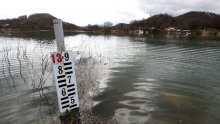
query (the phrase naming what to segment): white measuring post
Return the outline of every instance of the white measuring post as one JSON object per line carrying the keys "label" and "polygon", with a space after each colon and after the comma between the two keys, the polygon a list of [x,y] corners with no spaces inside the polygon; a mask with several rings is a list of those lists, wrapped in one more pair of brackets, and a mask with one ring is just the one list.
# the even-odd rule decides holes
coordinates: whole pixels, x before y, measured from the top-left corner
{"label": "white measuring post", "polygon": [[54,23],[54,28],[58,52],[55,52],[51,53],[51,58],[54,74],[54,75],[56,86],[58,101],[60,113],[62,114],[75,108],[77,108],[79,107],[79,103],[77,87],[76,81],[74,64],[73,53],[72,51],[65,51],[64,38],[63,32],[62,21],[58,19],[57,19],[53,21]]}
{"label": "white measuring post", "polygon": [[54,28],[55,35],[57,47],[58,52],[60,52],[65,51],[64,36],[63,29],[62,20],[58,19],[55,19],[53,20]]}

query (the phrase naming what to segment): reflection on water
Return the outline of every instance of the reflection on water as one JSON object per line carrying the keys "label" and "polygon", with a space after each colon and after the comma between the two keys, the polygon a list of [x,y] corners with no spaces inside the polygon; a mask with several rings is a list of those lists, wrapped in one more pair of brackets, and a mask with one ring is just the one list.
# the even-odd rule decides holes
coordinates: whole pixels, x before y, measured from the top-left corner
{"label": "reflection on water", "polygon": [[220,110],[218,106],[220,104],[219,100],[220,96],[219,92],[220,80],[219,74],[220,68],[220,52],[219,47],[220,43],[216,41],[199,41],[190,45],[191,42],[187,41],[187,39],[171,39],[149,38],[145,38],[146,42],[136,42],[135,39],[128,39],[122,43],[118,43],[118,47],[120,47],[117,54],[111,54],[111,61],[115,62],[115,64],[111,65],[107,82],[108,86],[105,90],[94,99],[101,102],[93,108],[97,114],[101,114],[107,116],[113,116],[118,123],[159,123],[163,124],[182,123],[205,123],[215,123],[217,124],[220,119],[218,116],[220,114]]}
{"label": "reflection on water", "polygon": [[46,66],[44,70],[42,67],[48,64],[48,59],[43,59],[48,57],[48,53],[50,53],[53,49],[51,44],[42,44],[33,39],[27,39],[12,37],[0,37],[0,69],[0,82],[1,86],[0,98],[1,98],[0,102],[2,106],[0,108],[0,123],[7,123],[12,124],[14,123],[27,124],[39,122],[40,123],[47,123],[54,122],[54,119],[50,115],[58,113],[52,109],[57,107],[56,101],[55,95],[56,95],[55,89],[53,86],[51,71],[46,71]]}
{"label": "reflection on water", "polygon": [[[80,34],[74,35],[69,34],[65,38],[67,49],[75,50],[75,58],[78,63],[78,67],[79,72],[85,69],[87,73],[93,72],[96,75],[90,75],[86,77],[80,74],[77,80],[81,80],[87,78],[80,86],[84,87],[89,90],[82,90],[80,98],[83,111],[88,111],[93,104],[92,114],[108,118],[112,118],[116,123],[125,124],[133,123],[142,124],[146,123],[155,124],[218,124],[220,112],[220,75],[220,42],[215,39],[208,39],[201,41],[200,39],[190,38],[139,37],[91,35]],[[44,40],[19,37],[14,38],[1,36],[0,41],[1,69],[0,73],[1,85],[0,102],[2,106],[0,108],[0,123],[36,123],[37,121],[41,123],[48,123],[56,119],[58,114],[57,109],[56,96],[52,75],[50,75],[51,70],[45,72],[48,76],[43,77],[42,79],[49,77],[44,84],[43,90],[46,97],[41,97],[42,94],[36,91],[42,91],[38,85],[40,83],[32,83],[38,76],[31,71],[35,71],[40,75],[43,69],[30,70],[32,66],[37,67],[41,67],[42,58],[46,56],[54,49],[53,38],[49,39],[52,44],[48,44],[48,37]],[[93,103],[85,99],[93,97]],[[86,67],[88,65],[95,67],[95,70],[91,71],[92,67]],[[30,58],[27,63],[24,55]],[[18,44],[21,52],[18,56]],[[79,57],[82,53],[85,57]],[[30,63],[36,62],[33,66]],[[41,108],[40,115],[38,109]],[[9,54],[5,54],[7,50]],[[46,100],[41,98],[49,98]],[[53,107],[48,109],[48,106]],[[41,121],[38,121],[39,117]],[[44,104],[46,102],[50,103]]]}

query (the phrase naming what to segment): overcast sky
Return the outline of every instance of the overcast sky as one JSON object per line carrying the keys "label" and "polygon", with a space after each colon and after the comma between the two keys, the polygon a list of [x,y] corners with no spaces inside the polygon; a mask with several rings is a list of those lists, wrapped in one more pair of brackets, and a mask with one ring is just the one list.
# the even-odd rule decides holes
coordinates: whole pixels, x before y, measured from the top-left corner
{"label": "overcast sky", "polygon": [[70,22],[80,26],[84,26],[88,24],[101,24],[106,21],[110,21],[115,24],[121,22],[129,23],[131,20],[147,18],[151,15],[162,13],[167,13],[174,16],[177,15],[182,14],[189,11],[205,11],[214,12],[220,15],[220,0],[1,0],[0,15],[0,19],[11,18],[16,17],[22,15],[29,15],[33,13],[49,13],[56,17],[68,22]]}

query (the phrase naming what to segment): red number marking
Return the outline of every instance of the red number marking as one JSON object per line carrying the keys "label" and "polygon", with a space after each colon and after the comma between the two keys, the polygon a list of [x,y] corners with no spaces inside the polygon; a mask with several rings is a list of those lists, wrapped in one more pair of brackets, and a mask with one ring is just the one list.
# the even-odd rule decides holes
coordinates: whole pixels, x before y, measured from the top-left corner
{"label": "red number marking", "polygon": [[62,55],[59,53],[55,54],[52,54],[51,56],[53,64],[54,62],[55,64],[57,60],[58,63],[62,62]]}
{"label": "red number marking", "polygon": [[54,54],[51,55],[52,59],[52,62],[55,63],[55,58]]}
{"label": "red number marking", "polygon": [[59,52],[56,56],[57,56],[57,61],[58,63],[62,62],[62,56]]}

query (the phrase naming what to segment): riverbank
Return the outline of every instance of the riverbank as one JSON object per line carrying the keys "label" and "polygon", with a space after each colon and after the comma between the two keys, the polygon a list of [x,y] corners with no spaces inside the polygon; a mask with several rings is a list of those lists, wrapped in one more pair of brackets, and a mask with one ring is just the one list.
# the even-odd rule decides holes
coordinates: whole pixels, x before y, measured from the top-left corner
{"label": "riverbank", "polygon": [[[207,30],[195,30],[184,32],[186,31],[170,31],[162,30],[154,31],[143,33],[138,33],[134,31],[131,31],[127,32],[118,30],[114,30],[108,33],[100,30],[101,31],[85,31],[77,30],[79,31],[73,30],[64,30],[64,35],[67,36],[71,36],[80,34],[84,34],[94,36],[100,35],[105,36],[127,36],[131,37],[148,38],[154,37],[167,38],[173,38],[177,39],[181,38],[185,39],[185,38],[189,39],[194,38],[203,40],[207,39],[211,40],[220,41],[220,31],[218,30],[211,29]],[[10,30],[4,31],[0,30],[0,36],[9,37],[26,38],[30,39],[29,38],[33,39],[34,38],[37,40],[43,40],[47,39],[46,42],[50,42],[54,40],[55,36],[54,35],[54,31],[52,30],[40,30],[26,31],[14,30]]]}

